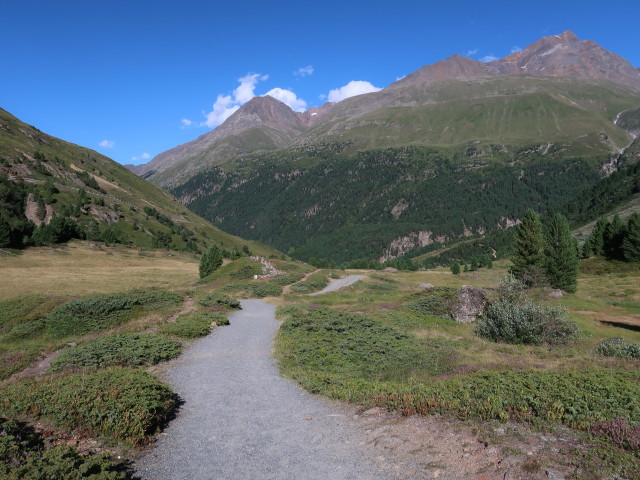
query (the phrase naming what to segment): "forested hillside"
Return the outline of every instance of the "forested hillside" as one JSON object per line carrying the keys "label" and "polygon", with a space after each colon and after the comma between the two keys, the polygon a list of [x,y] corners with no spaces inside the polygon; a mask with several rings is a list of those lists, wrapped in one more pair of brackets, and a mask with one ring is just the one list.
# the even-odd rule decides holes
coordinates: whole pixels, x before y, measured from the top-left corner
{"label": "forested hillside", "polygon": [[301,259],[330,258],[338,263],[359,258],[399,257],[413,248],[466,236],[500,230],[512,225],[529,207],[541,212],[559,208],[579,192],[598,181],[602,168],[596,159],[580,157],[567,158],[560,152],[540,144],[511,150],[501,146],[453,148],[405,147],[345,153],[338,144],[319,147],[249,156],[239,160],[228,173],[218,168],[197,175],[173,192],[190,209],[217,224],[224,230],[268,243]]}
{"label": "forested hillside", "polygon": [[[96,152],[61,140],[46,134],[0,109],[0,247],[20,248],[30,245],[54,244],[76,238],[132,245],[149,248],[162,248],[198,252],[214,241],[229,250],[242,248],[247,242],[221,231],[180,204],[167,192],[135,175],[119,164]],[[251,250],[264,254],[276,254],[273,249],[250,242]]]}

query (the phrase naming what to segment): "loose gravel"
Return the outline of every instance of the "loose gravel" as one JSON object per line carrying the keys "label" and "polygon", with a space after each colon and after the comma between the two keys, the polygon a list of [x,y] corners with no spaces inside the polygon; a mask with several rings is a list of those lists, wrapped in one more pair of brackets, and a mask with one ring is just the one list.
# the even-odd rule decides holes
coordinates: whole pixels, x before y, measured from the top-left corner
{"label": "loose gravel", "polygon": [[261,300],[242,300],[242,310],[230,316],[230,326],[215,329],[212,334],[196,342],[166,370],[166,379],[185,402],[176,418],[159,437],[157,441],[136,463],[136,474],[143,479],[231,480],[236,479],[300,479],[319,480],[404,478],[382,471],[381,459],[354,425],[349,410],[307,393],[295,384],[280,377],[274,360],[271,355],[273,337],[278,327],[274,307]]}

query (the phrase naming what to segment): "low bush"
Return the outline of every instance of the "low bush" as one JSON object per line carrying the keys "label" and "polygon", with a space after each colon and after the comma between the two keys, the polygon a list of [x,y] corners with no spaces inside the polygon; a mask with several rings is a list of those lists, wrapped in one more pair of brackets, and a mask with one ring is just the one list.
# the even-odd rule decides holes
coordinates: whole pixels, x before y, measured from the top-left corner
{"label": "low bush", "polygon": [[525,294],[526,286],[523,282],[510,275],[502,279],[497,290],[498,300],[490,303],[485,314],[478,318],[475,333],[479,336],[497,342],[531,345],[566,345],[577,338],[579,330],[577,323],[570,320],[565,309],[561,307],[549,307],[530,301]]}
{"label": "low bush", "polygon": [[278,296],[282,294],[282,287],[279,285],[271,282],[257,281],[250,282],[236,283],[227,285],[220,289],[222,292],[229,293],[233,293],[241,297],[249,298],[252,297],[262,298],[270,296]]}
{"label": "low bush", "polygon": [[448,352],[434,353],[430,352],[414,337],[386,325],[378,319],[324,309],[313,310],[291,309],[281,309],[278,313],[281,318],[287,317],[278,333],[278,340],[281,349],[285,349],[287,353],[283,360],[308,370],[345,375],[350,378],[357,378],[378,381],[393,379],[405,379],[418,376],[440,373],[446,369]]}
{"label": "low bush", "polygon": [[327,286],[329,282],[328,278],[324,275],[320,273],[316,273],[309,276],[306,280],[296,283],[291,286],[291,291],[298,293],[309,293],[321,290]]}
{"label": "low bush", "polygon": [[143,371],[116,367],[113,367],[86,373],[79,373],[37,381],[28,380],[20,384],[7,386],[0,391],[0,415],[8,416],[23,415],[45,419],[57,427],[68,429],[79,429],[90,435],[107,437],[135,445],[141,445],[166,421],[175,404],[174,396],[169,387]]}
{"label": "low bush", "polygon": [[0,381],[8,378],[15,373],[20,371],[32,364],[39,356],[42,346],[38,346],[30,345],[31,346],[14,349],[7,351],[0,351]]}
{"label": "low bush", "polygon": [[543,422],[556,422],[587,431],[592,425],[605,419],[620,418],[634,425],[640,424],[640,411],[637,401],[640,396],[640,373],[608,370],[593,370],[585,372],[566,371],[560,372],[533,372],[491,371],[472,373],[414,387],[402,387],[372,396],[366,404],[383,406],[392,410],[396,410],[406,415],[440,413],[453,414],[460,418],[496,419],[504,421],[508,419],[536,424]]}
{"label": "low bush", "polygon": [[271,280],[271,282],[282,286],[289,285],[299,281],[305,276],[301,273],[287,273],[289,274],[275,276]]}
{"label": "low bush", "polygon": [[53,338],[61,338],[74,335],[82,335],[114,327],[122,324],[143,312],[178,305],[183,301],[182,296],[173,292],[158,290],[135,290],[126,292],[93,295],[77,300],[70,301],[57,307],[45,317],[45,323],[46,333]]}
{"label": "low bush", "polygon": [[542,345],[564,345],[575,339],[578,333],[578,325],[569,319],[564,309],[557,307],[548,307],[528,301],[516,304],[506,300],[500,300],[490,304],[485,315],[478,318],[475,333],[481,337],[494,341],[515,344]]}
{"label": "low bush", "polygon": [[75,449],[65,446],[46,448],[44,439],[31,427],[23,422],[0,418],[0,477],[10,480],[26,479],[35,480],[63,479],[68,480],[90,479],[97,480],[124,480],[130,478],[127,472],[127,465],[122,461],[115,461],[105,454],[97,455],[93,454],[85,455],[79,455]]}
{"label": "low bush", "polygon": [[234,279],[252,279],[256,275],[260,275],[263,273],[262,264],[258,263],[254,261],[250,261],[241,266],[239,269],[229,274],[229,276]]}
{"label": "low bush", "polygon": [[8,332],[13,328],[21,324],[39,320],[48,313],[55,307],[63,302],[63,299],[56,297],[50,297],[43,295],[25,295],[0,301],[0,333]]}
{"label": "low bush", "polygon": [[143,334],[115,334],[91,340],[66,350],[52,361],[51,367],[52,371],[61,371],[68,368],[93,369],[111,366],[138,366],[155,364],[175,358],[180,354],[180,344],[165,337],[141,333]]}
{"label": "low bush", "polygon": [[640,425],[631,426],[623,418],[617,417],[615,419],[597,422],[590,426],[590,431],[593,435],[608,438],[615,444],[623,448],[630,450],[640,451]]}
{"label": "low bush", "polygon": [[597,355],[610,357],[614,357],[630,359],[640,359],[640,345],[629,342],[620,337],[604,339],[593,352]]}
{"label": "low bush", "polygon": [[205,336],[211,332],[212,324],[214,322],[219,326],[228,325],[229,321],[226,316],[215,313],[207,313],[201,312],[199,313],[192,313],[180,316],[176,322],[164,324],[159,330],[160,333],[188,339],[192,339]]}
{"label": "low bush", "polygon": [[217,292],[213,292],[198,300],[199,304],[206,307],[219,306],[232,309],[237,309],[241,308],[238,300],[231,297],[223,293]]}
{"label": "low bush", "polygon": [[421,293],[415,296],[416,298],[404,304],[404,307],[418,314],[442,317],[449,317],[449,309],[456,293],[456,289],[445,287],[437,287],[428,289],[425,293]]}

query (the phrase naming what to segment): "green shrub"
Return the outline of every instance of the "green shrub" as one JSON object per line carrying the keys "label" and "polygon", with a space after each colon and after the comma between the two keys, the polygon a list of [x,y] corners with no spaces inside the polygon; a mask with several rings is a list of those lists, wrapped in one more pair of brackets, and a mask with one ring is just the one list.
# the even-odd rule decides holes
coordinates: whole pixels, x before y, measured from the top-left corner
{"label": "green shrub", "polygon": [[45,318],[47,334],[54,338],[61,338],[74,335],[82,335],[114,327],[125,323],[144,311],[154,310],[179,305],[183,300],[182,296],[173,292],[158,290],[133,290],[121,293],[92,295],[79,300],[70,301],[57,307],[49,314]]}
{"label": "green shrub", "polygon": [[39,318],[22,323],[15,326],[8,332],[0,337],[5,342],[10,342],[35,338],[41,334],[45,328],[46,324],[44,318]]}
{"label": "green shrub", "polygon": [[587,431],[595,423],[607,419],[620,418],[634,425],[640,424],[640,411],[637,401],[640,396],[640,373],[608,370],[591,370],[593,371],[535,372],[492,371],[474,373],[463,376],[458,376],[432,383],[380,393],[371,398],[369,403],[399,411],[406,415],[414,414],[447,413],[463,418],[496,419],[504,421],[509,419],[536,424],[544,422],[556,422]]}
{"label": "green shrub", "polygon": [[270,296],[278,296],[282,294],[282,288],[281,286],[271,282],[257,281],[250,282],[236,283],[227,285],[220,289],[222,292],[233,293],[239,296],[263,298]]}
{"label": "green shrub", "polygon": [[241,308],[238,300],[231,297],[223,293],[217,292],[213,292],[198,301],[200,305],[208,307],[215,306],[222,306],[226,308],[237,309]]}
{"label": "green shrub", "polygon": [[144,443],[165,421],[176,404],[171,389],[146,372],[118,367],[112,367],[92,372],[72,374],[60,377],[50,378],[40,381],[28,380],[20,384],[4,387],[0,393],[0,414],[5,416],[24,415],[45,419],[57,427],[69,429],[79,429],[91,435],[103,436],[137,445]]}
{"label": "green shrub", "polygon": [[59,446],[47,449],[43,438],[30,426],[23,422],[0,418],[0,473],[0,477],[9,480],[27,479],[34,480],[62,479],[69,480],[91,479],[96,480],[124,480],[128,478],[126,464],[122,461],[115,462],[106,454],[97,455],[93,454],[80,456],[75,449],[65,446]]}
{"label": "green shrub", "polygon": [[291,291],[298,293],[309,293],[321,290],[327,286],[329,282],[327,277],[325,275],[318,273],[309,276],[306,280],[296,283],[291,286]]}
{"label": "green shrub", "polygon": [[450,304],[456,293],[455,289],[444,287],[429,288],[426,293],[422,293],[418,294],[416,299],[404,304],[405,307],[414,312],[424,315],[443,317],[449,317],[449,312]]}
{"label": "green shrub", "polygon": [[542,345],[564,345],[576,339],[578,334],[578,325],[569,319],[565,309],[558,307],[549,307],[529,301],[524,293],[526,287],[524,282],[509,275],[502,279],[498,288],[498,300],[489,305],[485,315],[478,318],[477,326],[475,332],[479,336],[493,341],[517,344]]}
{"label": "green shrub", "polygon": [[179,316],[176,322],[164,324],[159,330],[159,333],[176,336],[182,338],[192,339],[208,335],[211,331],[213,321],[219,326],[228,325],[229,322],[226,316],[215,313],[202,313],[192,313]]}
{"label": "green shrub", "polygon": [[632,359],[640,359],[640,345],[625,341],[623,338],[617,337],[603,340],[594,351],[595,355]]}
{"label": "green shrub", "polygon": [[52,371],[61,371],[67,368],[88,368],[93,369],[111,366],[138,366],[155,364],[175,358],[180,354],[180,345],[176,342],[161,336],[141,333],[143,334],[115,334],[91,340],[66,350],[52,361],[51,367]]}
{"label": "green shrub", "polygon": [[278,335],[278,341],[287,352],[285,361],[302,367],[307,370],[339,374],[349,377],[377,381],[392,379],[404,379],[418,375],[442,373],[446,369],[447,359],[450,352],[431,353],[414,337],[386,325],[379,319],[324,309],[307,311],[300,309],[283,309],[278,311],[279,317],[288,317],[281,326]]}
{"label": "green shrub", "polygon": [[34,321],[43,317],[55,307],[64,301],[63,299],[41,295],[24,295],[0,301],[0,333],[8,332],[14,327],[23,323]]}
{"label": "green shrub", "polygon": [[[39,357],[42,346],[30,345],[27,347],[18,348],[7,351],[0,351],[0,381],[8,378],[15,373],[22,370],[30,365]],[[5,338],[0,338],[1,341]]]}
{"label": "green shrub", "polygon": [[271,282],[282,286],[289,285],[299,281],[305,276],[301,273],[288,273],[288,274],[276,276],[271,279]]}
{"label": "green shrub", "polygon": [[485,315],[478,318],[477,325],[475,332],[479,336],[493,341],[517,344],[542,345],[564,345],[577,338],[578,328],[577,324],[569,319],[564,309],[559,307],[548,307],[528,301],[520,303],[514,303],[504,300],[500,300],[490,304]]}

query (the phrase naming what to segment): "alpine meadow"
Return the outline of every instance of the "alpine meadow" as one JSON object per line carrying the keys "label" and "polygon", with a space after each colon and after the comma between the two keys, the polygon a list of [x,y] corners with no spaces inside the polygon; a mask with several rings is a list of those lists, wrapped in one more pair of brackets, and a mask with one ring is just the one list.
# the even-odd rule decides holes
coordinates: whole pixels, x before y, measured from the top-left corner
{"label": "alpine meadow", "polygon": [[[25,5],[8,7],[6,27],[12,34],[3,89],[7,95],[0,115],[0,479],[264,479],[638,480],[640,471],[640,68],[610,49],[638,43],[625,17],[613,36],[610,8],[599,6],[603,26],[588,30],[596,15],[587,2],[579,11],[549,4],[554,23],[524,49],[508,42],[507,35],[531,40],[533,19],[505,12],[505,23],[480,42],[485,13],[471,20],[466,7],[405,5],[363,8],[327,2],[321,25],[306,5],[282,5],[276,11],[250,2],[241,9],[195,1],[194,5],[91,2],[71,8],[65,0],[54,8],[42,1],[29,14],[29,32],[16,42],[14,26],[25,23]],[[206,111],[195,98],[235,69],[245,72],[235,90],[218,94]],[[392,69],[416,53],[415,46],[434,52],[458,51],[405,75]],[[567,31],[549,34],[564,17],[576,19],[576,32],[602,32],[600,44]],[[357,79],[330,89],[338,74]],[[498,43],[510,53],[498,59]]]}

